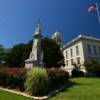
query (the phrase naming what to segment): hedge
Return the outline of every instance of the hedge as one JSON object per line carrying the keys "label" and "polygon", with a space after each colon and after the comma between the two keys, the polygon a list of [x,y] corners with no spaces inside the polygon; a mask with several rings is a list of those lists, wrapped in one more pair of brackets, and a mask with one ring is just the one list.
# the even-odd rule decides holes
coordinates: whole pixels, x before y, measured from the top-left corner
{"label": "hedge", "polygon": [[24,90],[24,83],[26,79],[26,74],[27,70],[24,68],[10,68],[6,67],[4,68],[0,68],[0,86],[12,88],[19,88],[20,90]]}
{"label": "hedge", "polygon": [[50,81],[51,87],[55,87],[53,88],[60,86],[64,84],[68,84],[67,83],[69,79],[69,75],[68,72],[67,72],[64,70],[60,68],[50,68],[48,69],[47,70],[48,76]]}

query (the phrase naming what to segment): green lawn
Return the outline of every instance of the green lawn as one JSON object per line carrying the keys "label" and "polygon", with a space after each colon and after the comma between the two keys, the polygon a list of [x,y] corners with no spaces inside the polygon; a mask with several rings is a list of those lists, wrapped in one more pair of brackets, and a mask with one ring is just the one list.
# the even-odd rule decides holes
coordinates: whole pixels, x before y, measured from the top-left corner
{"label": "green lawn", "polygon": [[[70,80],[73,81],[73,85],[72,85],[68,88],[66,88],[62,91],[56,95],[49,99],[50,100],[100,100],[100,79],[98,78],[75,78]],[[0,100],[31,100],[33,99],[26,98],[22,96],[17,95],[2,91],[0,91]]]}
{"label": "green lawn", "polygon": [[73,85],[68,88],[64,89],[63,91],[59,93],[55,96],[50,99],[51,100],[100,100],[100,79],[98,78],[99,79],[95,78],[73,78],[75,79],[70,79],[75,83]]}
{"label": "green lawn", "polygon": [[18,95],[10,93],[4,91],[0,91],[0,100],[31,100],[33,99],[28,98]]}

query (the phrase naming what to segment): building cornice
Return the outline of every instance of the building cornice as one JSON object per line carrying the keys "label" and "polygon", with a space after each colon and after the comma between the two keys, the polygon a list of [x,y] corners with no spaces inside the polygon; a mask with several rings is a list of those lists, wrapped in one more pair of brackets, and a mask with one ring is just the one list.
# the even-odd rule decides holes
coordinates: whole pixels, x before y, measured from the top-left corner
{"label": "building cornice", "polygon": [[72,45],[78,41],[83,40],[93,41],[96,42],[100,42],[100,39],[98,39],[96,38],[83,35],[80,35],[74,39],[63,46],[62,49],[63,50],[68,47]]}

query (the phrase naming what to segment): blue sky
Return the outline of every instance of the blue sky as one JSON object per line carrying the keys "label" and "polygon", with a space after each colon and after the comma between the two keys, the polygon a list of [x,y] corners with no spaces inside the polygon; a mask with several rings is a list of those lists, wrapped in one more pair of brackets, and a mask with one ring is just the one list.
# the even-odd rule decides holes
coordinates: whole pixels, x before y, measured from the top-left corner
{"label": "blue sky", "polygon": [[96,12],[92,13],[88,13],[87,10],[90,5],[95,3],[97,1],[95,0],[0,0],[0,44],[2,44],[6,47],[11,47],[15,44],[20,43],[25,43],[32,39],[32,35],[34,31],[35,25],[38,19],[40,19],[42,24],[42,35],[51,37],[53,33],[57,30],[61,32],[61,34],[63,41],[64,44],[80,34],[82,34],[95,37],[100,38],[100,24],[98,23],[97,14]]}

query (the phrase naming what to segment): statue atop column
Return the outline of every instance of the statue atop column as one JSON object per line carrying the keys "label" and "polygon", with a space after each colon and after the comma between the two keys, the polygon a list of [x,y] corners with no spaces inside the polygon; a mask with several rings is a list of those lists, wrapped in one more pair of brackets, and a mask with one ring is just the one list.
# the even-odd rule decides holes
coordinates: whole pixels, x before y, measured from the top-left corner
{"label": "statue atop column", "polygon": [[36,26],[35,31],[33,35],[34,39],[33,37],[33,43],[32,50],[30,54],[29,59],[25,60],[25,67],[27,68],[38,67],[42,67],[43,65],[43,52],[41,46],[41,37],[42,39],[41,32],[41,25],[39,20]]}

